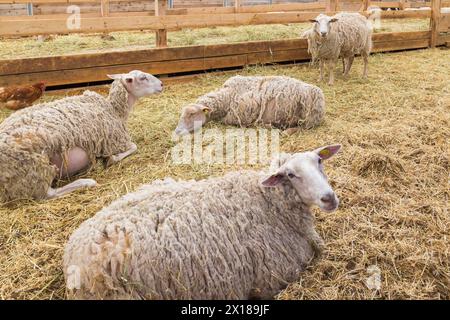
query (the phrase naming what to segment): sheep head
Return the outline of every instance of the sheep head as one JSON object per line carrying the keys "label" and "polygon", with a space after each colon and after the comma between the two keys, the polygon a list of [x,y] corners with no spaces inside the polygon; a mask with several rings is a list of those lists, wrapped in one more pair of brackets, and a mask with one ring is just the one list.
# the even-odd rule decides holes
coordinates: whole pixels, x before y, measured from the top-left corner
{"label": "sheep head", "polygon": [[108,75],[107,76],[112,79],[116,80],[120,80],[123,85],[126,89],[130,95],[137,99],[146,96],[153,94],[162,92],[163,88],[162,82],[157,78],[150,74],[137,70],[133,70],[128,73]]}
{"label": "sheep head", "polygon": [[274,187],[280,184],[290,184],[295,190],[305,204],[309,206],[316,205],[326,212],[331,212],[337,209],[339,201],[335,193],[329,184],[326,176],[323,170],[323,161],[329,159],[340,150],[341,145],[329,145],[310,151],[300,153],[290,154],[283,153],[272,160],[271,169],[273,173],[262,181],[263,187]]}
{"label": "sheep head", "polygon": [[207,114],[212,110],[204,105],[198,104],[190,104],[183,107],[182,110],[180,119],[177,127],[174,132],[178,135],[185,135],[200,129],[207,120]]}
{"label": "sheep head", "polygon": [[331,28],[331,24],[339,20],[336,18],[330,17],[324,14],[319,14],[315,19],[309,20],[314,23],[313,28],[314,31],[323,38],[326,38],[329,33]]}

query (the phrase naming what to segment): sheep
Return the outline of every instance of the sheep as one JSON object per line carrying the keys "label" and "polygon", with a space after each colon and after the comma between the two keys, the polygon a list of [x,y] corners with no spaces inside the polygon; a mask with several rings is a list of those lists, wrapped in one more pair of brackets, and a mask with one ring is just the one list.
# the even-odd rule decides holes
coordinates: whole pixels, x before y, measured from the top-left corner
{"label": "sheep", "polygon": [[136,70],[125,74],[118,74],[108,76],[114,79],[107,98],[90,91],[85,91],[83,95],[71,97],[36,105],[16,112],[0,124],[0,203],[20,199],[49,199],[61,196],[80,188],[96,186],[96,182],[91,179],[79,179],[60,188],[52,188],[52,182],[58,179],[67,179],[87,169],[94,164],[97,158],[102,158],[108,167],[133,153],[138,149],[132,141],[126,128],[128,115],[134,103],[141,97],[162,91],[161,81],[149,74]]}
{"label": "sheep", "polygon": [[311,20],[314,24],[312,29],[305,31],[302,35],[303,38],[307,38],[308,44],[308,50],[312,56],[312,61],[320,61],[320,76],[319,81],[323,81],[323,72],[325,65],[329,70],[329,85],[334,84],[334,68],[339,57],[343,58],[343,72],[344,76],[348,75],[354,59],[355,54],[361,54],[364,61],[364,66],[363,77],[367,78],[368,57],[372,47],[372,27],[370,22],[362,15],[358,13],[338,13],[332,17],[322,14],[318,15],[315,19]]}
{"label": "sheep", "polygon": [[325,101],[323,92],[320,88],[289,77],[281,76],[234,76],[227,80],[221,88],[202,96],[193,104],[186,105],[182,109],[181,116],[175,134],[184,135],[197,130],[210,120],[218,120],[227,125],[237,125],[244,127],[260,124],[282,129],[288,129],[287,133],[291,134],[298,130],[299,126],[308,129],[318,125],[322,121],[325,110]]}
{"label": "sheep", "polygon": [[330,145],[306,152],[291,154],[283,153],[273,159],[269,172],[244,170],[229,173],[224,176],[197,181],[176,181],[172,179],[159,180],[147,185],[117,200],[80,225],[70,237],[64,249],[63,266],[68,298],[87,299],[225,299],[271,298],[289,283],[295,281],[306,266],[319,257],[324,247],[324,242],[315,230],[311,207],[315,205],[328,213],[337,209],[339,200],[329,184],[323,170],[323,161],[328,159],[339,151],[341,145]]}

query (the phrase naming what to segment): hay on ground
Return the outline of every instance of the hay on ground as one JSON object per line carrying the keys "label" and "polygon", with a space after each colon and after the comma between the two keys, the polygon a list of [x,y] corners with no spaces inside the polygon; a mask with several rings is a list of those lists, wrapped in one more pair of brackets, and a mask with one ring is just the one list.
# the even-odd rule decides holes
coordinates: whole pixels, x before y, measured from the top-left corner
{"label": "hay on ground", "polygon": [[[450,217],[447,210],[449,191],[448,185],[449,169],[448,141],[450,133],[450,51],[437,49],[371,55],[368,80],[361,80],[362,63],[358,57],[348,81],[338,77],[333,88],[320,83],[326,96],[327,110],[324,123],[316,128],[281,137],[281,149],[287,152],[295,152],[331,143],[343,143],[343,151],[326,165],[329,178],[341,200],[341,207],[332,214],[315,210],[317,229],[325,241],[326,249],[322,259],[310,267],[298,280],[277,296],[284,299],[450,299]],[[170,86],[163,94],[144,99],[137,106],[129,121],[130,131],[139,148],[137,154],[105,170],[97,166],[87,175],[99,181],[98,188],[76,192],[62,198],[44,202],[22,201],[0,208],[0,299],[61,299],[65,297],[61,260],[64,244],[75,228],[113,200],[147,182],[168,176],[186,179],[220,175],[238,166],[198,165],[175,166],[170,163],[171,133],[176,126],[181,106],[218,87],[232,74],[220,75],[207,74],[192,82]],[[303,64],[286,67],[253,67],[235,73],[247,75],[288,75],[316,85],[318,71]],[[380,270],[381,280],[379,290],[373,289],[368,281],[376,270]],[[0,110],[0,119],[6,118],[10,111]],[[211,122],[208,127],[225,128]]]}

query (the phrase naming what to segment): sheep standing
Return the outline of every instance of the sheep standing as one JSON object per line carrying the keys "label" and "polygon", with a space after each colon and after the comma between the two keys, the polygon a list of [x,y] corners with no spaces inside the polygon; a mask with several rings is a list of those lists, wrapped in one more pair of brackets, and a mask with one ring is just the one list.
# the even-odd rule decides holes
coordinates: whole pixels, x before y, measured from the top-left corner
{"label": "sheep standing", "polygon": [[308,152],[292,154],[283,154],[272,161],[272,174],[255,171],[241,171],[230,173],[225,176],[198,181],[176,181],[169,179],[146,185],[116,201],[82,224],[71,236],[65,248],[63,259],[63,265],[69,296],[77,298],[184,299],[226,299],[271,298],[288,283],[297,280],[300,273],[322,249],[323,241],[315,230],[310,207],[316,205],[328,212],[336,210],[339,202],[324,174],[322,161],[331,157],[340,149],[340,145],[331,145]]}
{"label": "sheep standing", "polygon": [[318,15],[314,20],[311,20],[314,24],[312,29],[305,31],[302,36],[308,39],[308,50],[312,56],[312,61],[320,61],[320,77],[319,81],[323,81],[325,66],[329,72],[329,84],[332,85],[334,81],[334,71],[336,63],[340,56],[343,60],[343,72],[344,76],[348,75],[354,59],[355,54],[361,54],[364,61],[364,66],[363,77],[367,78],[368,57],[372,47],[372,27],[369,21],[363,16],[358,13],[339,13],[332,17],[322,14]]}
{"label": "sheep standing", "polygon": [[38,105],[16,112],[0,124],[0,202],[26,198],[40,199],[57,197],[83,187],[91,187],[97,183],[91,179],[80,179],[56,190],[51,187],[53,181],[58,178],[68,178],[86,169],[95,162],[97,158],[102,158],[110,165],[121,160],[135,151],[137,147],[131,140],[126,127],[126,120],[133,105],[138,98],[162,91],[161,81],[150,75],[137,70],[129,73],[109,76],[115,80],[112,84],[107,98],[93,92],[87,91],[80,95]]}
{"label": "sheep standing", "polygon": [[221,88],[201,97],[193,104],[188,105],[183,108],[180,120],[175,133],[181,135],[197,130],[206,122],[212,120],[218,120],[227,125],[236,125],[243,127],[260,124],[283,129],[291,128],[290,133],[295,132],[299,126],[306,128],[311,128],[319,124],[323,118],[325,110],[325,101],[323,92],[320,88],[289,77],[281,76],[236,76],[227,80]]}

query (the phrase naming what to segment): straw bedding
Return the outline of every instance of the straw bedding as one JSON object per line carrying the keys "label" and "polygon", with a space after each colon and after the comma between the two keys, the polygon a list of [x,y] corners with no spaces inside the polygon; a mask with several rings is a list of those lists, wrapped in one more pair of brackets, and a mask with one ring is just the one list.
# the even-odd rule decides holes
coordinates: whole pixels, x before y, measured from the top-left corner
{"label": "straw bedding", "polygon": [[[338,77],[334,87],[323,86],[327,104],[326,120],[318,127],[281,138],[281,150],[293,152],[331,143],[343,143],[343,151],[328,164],[327,170],[330,180],[341,200],[341,205],[337,212],[329,214],[315,210],[317,230],[326,242],[326,248],[322,259],[307,269],[301,278],[276,297],[282,299],[379,299],[450,299],[450,217],[447,210],[449,191],[448,185],[449,167],[448,141],[450,134],[450,51],[435,49],[375,55],[371,57],[370,77],[366,81],[353,76],[348,82]],[[163,94],[141,100],[130,117],[130,131],[139,148],[137,154],[106,170],[96,167],[87,175],[100,183],[97,188],[79,191],[59,199],[43,202],[15,202],[0,208],[0,299],[61,299],[65,297],[62,264],[63,247],[69,236],[82,222],[123,194],[134,190],[143,183],[168,176],[185,179],[215,176],[237,169],[233,166],[170,165],[171,133],[177,123],[181,106],[218,87],[231,75],[221,75],[205,75],[191,83],[169,86]],[[316,71],[304,64],[287,67],[254,67],[235,73],[247,75],[287,75],[316,85]],[[381,279],[379,290],[369,289],[366,282],[374,268],[379,268]],[[358,57],[352,73],[359,74],[363,66]],[[0,110],[0,119],[4,119],[10,111]],[[211,122],[207,127],[225,128]]]}

